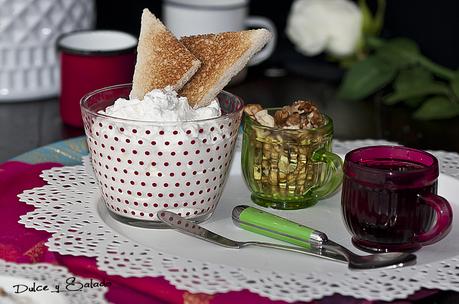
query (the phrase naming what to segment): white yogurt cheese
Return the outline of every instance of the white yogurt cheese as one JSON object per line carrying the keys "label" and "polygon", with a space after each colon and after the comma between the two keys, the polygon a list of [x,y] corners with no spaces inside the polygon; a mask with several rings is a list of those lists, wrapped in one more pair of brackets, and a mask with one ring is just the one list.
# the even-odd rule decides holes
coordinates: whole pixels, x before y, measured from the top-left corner
{"label": "white yogurt cheese", "polygon": [[156,122],[175,121],[192,121],[212,118],[220,116],[221,112],[219,104],[215,98],[208,106],[193,109],[188,103],[187,98],[178,96],[177,92],[173,90],[171,86],[168,86],[164,89],[156,89],[146,94],[143,100],[135,99],[130,100],[122,98],[117,99],[112,106],[107,107],[102,113],[114,117],[133,120],[152,121]]}

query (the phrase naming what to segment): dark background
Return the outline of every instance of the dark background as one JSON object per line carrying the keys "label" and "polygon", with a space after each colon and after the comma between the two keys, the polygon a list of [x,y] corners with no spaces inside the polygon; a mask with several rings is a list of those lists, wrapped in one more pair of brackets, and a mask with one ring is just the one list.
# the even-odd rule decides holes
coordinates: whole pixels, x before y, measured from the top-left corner
{"label": "dark background", "polygon": [[[389,107],[382,104],[378,95],[362,101],[350,103],[337,99],[336,94],[338,84],[343,71],[334,64],[325,60],[323,56],[307,57],[297,53],[285,34],[285,26],[288,14],[293,1],[289,0],[268,1],[264,0],[251,0],[250,5],[250,14],[268,17],[276,24],[278,31],[278,44],[272,57],[263,63],[248,69],[248,75],[244,82],[225,89],[239,96],[247,103],[260,103],[266,106],[276,106],[288,104],[298,99],[309,99],[315,102],[321,110],[333,118],[335,138],[341,140],[368,139],[383,139],[416,148],[459,152],[459,117],[452,119],[432,121],[421,121],[412,119],[412,110],[401,105]],[[417,40],[422,52],[436,62],[454,69],[459,68],[459,0],[402,0],[388,0],[382,37],[404,36]],[[0,161],[4,161],[32,149],[64,139],[83,135],[83,130],[65,126],[60,120],[58,96],[44,100],[0,104],[0,156]],[[97,21],[96,28],[122,30],[138,36],[142,9],[147,7],[160,18],[162,1],[150,0],[96,0],[97,12]],[[377,0],[366,0],[373,8]]]}
{"label": "dark background", "polygon": [[[384,27],[382,37],[406,36],[415,40],[419,43],[422,52],[435,62],[455,69],[459,67],[459,0],[386,0],[387,4]],[[140,17],[143,8],[149,8],[157,17],[161,17],[161,6],[163,1],[145,0],[117,1],[97,0],[97,28],[117,29],[129,32],[137,36],[140,29]],[[275,55],[271,58],[270,63],[284,63],[292,59],[283,55],[291,50],[291,44],[286,37],[284,31],[287,18],[293,0],[278,0],[274,1],[258,0],[251,0],[250,5],[250,14],[265,16],[271,19],[277,26],[279,37],[279,43]],[[370,6],[375,7],[376,0],[367,0]]]}
{"label": "dark background", "polygon": [[[336,100],[335,93],[344,71],[326,60],[323,55],[312,57],[306,57],[297,52],[285,33],[286,20],[293,0],[276,1],[252,0],[250,4],[250,15],[261,15],[269,18],[275,23],[278,30],[278,42],[274,54],[265,62],[258,66],[249,68],[249,76],[243,87],[226,88],[230,91],[242,96],[247,103],[263,103],[270,106],[275,106],[291,103],[293,98],[310,98],[316,102],[335,119],[335,136],[339,139],[372,138],[382,138],[418,148],[454,151],[459,152],[459,118],[426,122],[414,120],[411,116],[412,110],[402,106],[388,107],[381,104],[376,96],[369,100],[354,104]],[[459,0],[416,0],[407,1],[387,0],[384,26],[381,36],[387,38],[404,36],[415,40],[419,45],[422,52],[435,62],[453,69],[459,68]],[[117,2],[98,0],[97,5],[98,20],[97,27],[123,30],[138,36],[141,12],[145,6],[160,18],[162,1],[141,0]],[[376,5],[376,0],[366,0],[373,10]]]}

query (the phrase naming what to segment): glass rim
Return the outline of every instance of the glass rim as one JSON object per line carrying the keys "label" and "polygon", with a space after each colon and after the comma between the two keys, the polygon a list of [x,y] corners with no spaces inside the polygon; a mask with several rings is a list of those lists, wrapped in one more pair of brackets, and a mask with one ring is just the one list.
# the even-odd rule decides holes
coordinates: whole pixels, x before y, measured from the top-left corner
{"label": "glass rim", "polygon": [[[97,56],[118,55],[130,53],[134,52],[137,48],[138,40],[136,37],[129,33],[123,31],[106,29],[83,29],[65,33],[59,36],[56,41],[56,46],[58,51],[70,54],[77,55],[92,55]],[[88,48],[71,46],[66,40],[71,39],[77,36],[92,35],[90,34],[103,35],[111,35],[111,38],[125,36],[122,38],[127,38],[131,41],[119,46],[105,49],[96,48],[92,49]]]}
{"label": "glass rim", "polygon": [[[432,154],[428,152],[423,150],[396,145],[375,145],[371,146],[367,146],[354,149],[345,154],[343,169],[344,174],[346,174],[347,169],[350,168],[359,170],[365,172],[376,174],[378,174],[404,176],[412,174],[416,174],[428,172],[434,170],[438,167],[438,159]],[[368,149],[385,149],[392,149],[402,151],[404,150],[422,154],[426,156],[433,161],[431,165],[425,165],[421,163],[424,166],[421,168],[416,168],[405,171],[399,171],[395,172],[389,169],[384,169],[369,167],[362,164],[350,158],[355,154]]]}
{"label": "glass rim", "polygon": [[101,93],[116,89],[132,87],[132,83],[126,83],[122,84],[118,84],[97,89],[86,94],[80,99],[80,106],[81,110],[88,114],[93,115],[97,117],[126,123],[143,124],[153,124],[174,125],[184,123],[194,123],[209,122],[230,117],[237,115],[243,111],[244,107],[244,103],[242,99],[238,96],[224,90],[221,90],[217,97],[217,101],[220,94],[224,94],[236,99],[241,104],[241,108],[233,112],[220,115],[215,117],[202,119],[192,120],[168,121],[149,120],[145,120],[129,119],[117,117],[102,113],[97,112],[90,109],[87,104],[91,97]]}
{"label": "glass rim", "polygon": [[[326,118],[326,122],[324,125],[317,128],[297,129],[287,129],[280,127],[273,127],[265,126],[261,124],[255,120],[246,113],[245,114],[245,119],[247,119],[252,122],[256,124],[255,126],[258,128],[263,129],[270,131],[281,132],[293,133],[302,132],[310,132],[333,131],[333,119],[329,116],[326,114],[321,112],[321,115]],[[271,108],[265,108],[262,110],[273,111],[274,111],[282,109],[282,107],[273,107]]]}

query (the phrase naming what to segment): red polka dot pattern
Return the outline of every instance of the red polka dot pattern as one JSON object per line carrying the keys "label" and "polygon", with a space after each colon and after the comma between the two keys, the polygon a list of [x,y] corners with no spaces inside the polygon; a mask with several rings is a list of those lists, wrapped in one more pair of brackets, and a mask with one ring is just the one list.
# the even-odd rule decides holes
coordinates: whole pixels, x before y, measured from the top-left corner
{"label": "red polka dot pattern", "polygon": [[230,118],[224,116],[214,120],[197,123],[184,123],[175,127],[167,126],[144,126],[139,124],[98,119],[96,124],[86,116],[84,118],[89,150],[91,155],[93,168],[107,206],[113,212],[126,217],[147,220],[157,220],[156,213],[166,208],[188,218],[202,217],[214,210],[222,193],[236,140],[241,117],[239,113]]}

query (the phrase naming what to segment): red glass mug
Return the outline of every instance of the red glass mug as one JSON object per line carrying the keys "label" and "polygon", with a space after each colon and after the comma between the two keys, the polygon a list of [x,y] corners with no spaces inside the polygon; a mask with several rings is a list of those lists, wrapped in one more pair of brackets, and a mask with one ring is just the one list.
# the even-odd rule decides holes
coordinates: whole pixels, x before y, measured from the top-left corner
{"label": "red glass mug", "polygon": [[432,155],[424,151],[398,146],[373,146],[356,149],[346,154],[343,168],[344,174],[341,203],[345,223],[352,236],[353,244],[366,251],[386,252],[391,251],[412,251],[441,240],[450,231],[453,216],[451,206],[445,198],[437,195],[437,180],[439,175],[438,160]]}

